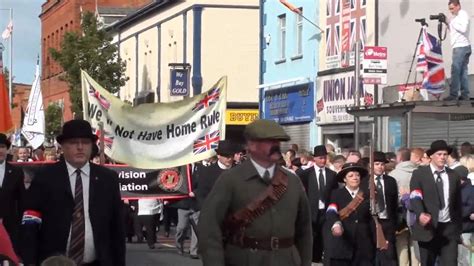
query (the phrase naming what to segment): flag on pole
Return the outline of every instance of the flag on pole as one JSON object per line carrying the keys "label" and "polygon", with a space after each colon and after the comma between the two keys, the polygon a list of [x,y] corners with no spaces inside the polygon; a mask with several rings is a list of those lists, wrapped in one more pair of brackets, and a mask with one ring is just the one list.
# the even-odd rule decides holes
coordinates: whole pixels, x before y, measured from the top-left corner
{"label": "flag on pole", "polygon": [[8,95],[7,88],[3,71],[3,65],[1,53],[0,51],[0,133],[8,133],[14,129],[14,126],[12,120],[10,109],[9,97]]}
{"label": "flag on pole", "polygon": [[35,149],[42,145],[45,139],[45,123],[43,105],[43,101],[40,84],[39,61],[36,67],[35,79],[29,96],[28,105],[23,123],[22,133],[30,144]]}
{"label": "flag on pole", "polygon": [[296,7],[292,4],[285,0],[280,0],[280,4],[281,3],[288,8],[288,9],[297,14],[301,14],[301,9],[300,9]]}
{"label": "flag on pole", "polygon": [[9,39],[12,33],[13,29],[13,23],[11,19],[5,30],[3,31],[2,36],[3,40],[5,40]]}
{"label": "flag on pole", "polygon": [[441,43],[436,37],[432,35],[427,32],[426,27],[425,26],[422,33],[422,40],[418,52],[417,70],[423,71],[423,79],[422,86],[427,89],[429,93],[438,95],[443,93],[445,90],[445,73],[443,63]]}

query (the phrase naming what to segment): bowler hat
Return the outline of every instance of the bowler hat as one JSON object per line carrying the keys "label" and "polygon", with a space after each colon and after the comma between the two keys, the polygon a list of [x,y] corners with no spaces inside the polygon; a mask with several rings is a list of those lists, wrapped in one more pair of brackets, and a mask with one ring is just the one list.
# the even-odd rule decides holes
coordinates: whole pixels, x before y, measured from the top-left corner
{"label": "bowler hat", "polygon": [[426,153],[429,157],[430,156],[438,151],[443,150],[447,151],[448,154],[451,154],[452,150],[452,147],[448,146],[446,142],[443,140],[437,140],[433,142],[432,142],[430,146],[430,149],[427,150]]}
{"label": "bowler hat", "polygon": [[361,179],[367,177],[368,175],[368,171],[358,163],[348,163],[344,164],[341,170],[337,173],[336,178],[338,181],[339,182],[343,182],[343,181],[345,177],[348,172],[353,171],[359,172]]}
{"label": "bowler hat", "polygon": [[390,162],[386,159],[385,153],[379,151],[375,151],[373,154],[374,158],[374,162],[381,162],[386,163]]}
{"label": "bowler hat", "polygon": [[319,145],[314,147],[313,155],[314,157],[325,156],[328,154],[325,145]]}
{"label": "bowler hat", "polygon": [[244,137],[248,140],[265,140],[263,139],[272,140],[286,141],[290,140],[290,138],[281,125],[276,122],[272,120],[267,120],[259,119],[261,120],[256,120],[251,123],[247,125],[244,131]]}
{"label": "bowler hat", "polygon": [[218,148],[215,150],[218,155],[227,156],[233,155],[236,153],[241,151],[242,150],[240,146],[241,145],[236,144],[229,140],[220,140],[218,144]]}
{"label": "bowler hat", "polygon": [[68,139],[75,138],[88,138],[92,140],[93,142],[97,141],[98,137],[94,134],[92,133],[92,129],[90,124],[88,121],[84,120],[71,120],[63,124],[62,131],[62,133],[58,136],[56,138],[57,142],[61,144],[64,141]]}
{"label": "bowler hat", "polygon": [[7,146],[7,149],[9,149],[11,145],[11,143],[6,135],[2,133],[0,133],[0,144],[3,144]]}

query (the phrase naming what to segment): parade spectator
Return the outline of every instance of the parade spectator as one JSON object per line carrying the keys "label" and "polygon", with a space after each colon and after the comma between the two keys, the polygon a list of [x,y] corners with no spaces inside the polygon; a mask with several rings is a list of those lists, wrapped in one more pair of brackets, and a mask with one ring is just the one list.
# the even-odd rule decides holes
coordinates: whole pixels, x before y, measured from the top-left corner
{"label": "parade spectator", "polygon": [[55,139],[62,145],[64,159],[54,164],[49,165],[43,168],[35,175],[26,199],[22,225],[22,241],[21,254],[24,264],[28,265],[32,264],[37,265],[49,257],[58,254],[66,255],[80,265],[87,263],[91,265],[104,265],[125,266],[125,237],[123,225],[122,204],[121,200],[117,173],[104,167],[89,163],[92,147],[97,140],[97,136],[92,133],[91,125],[86,120],[71,120],[63,124],[62,133]]}
{"label": "parade spectator", "polygon": [[[311,220],[308,200],[298,177],[285,170],[276,164],[281,158],[280,141],[286,141],[290,139],[282,127],[274,121],[259,119],[246,126],[244,133],[246,140],[249,160],[223,173],[217,181],[202,207],[199,226],[199,247],[203,260],[203,265],[287,265],[293,262],[295,265],[310,266],[312,245]],[[276,189],[283,189],[283,194],[277,193]],[[251,213],[244,214],[250,207]],[[264,205],[260,199],[269,203]]]}
{"label": "parade spectator", "polygon": [[472,245],[473,241],[472,240],[474,229],[474,188],[468,178],[468,170],[465,166],[461,166],[454,168],[461,178],[461,186],[462,208],[462,229],[461,242],[458,246],[458,265],[463,266],[470,266]]}
{"label": "parade spectator", "polygon": [[313,238],[313,245],[312,262],[322,263],[323,253],[327,238],[327,232],[323,231],[323,226],[326,220],[326,205],[331,197],[331,193],[338,188],[338,183],[336,179],[336,173],[327,167],[326,166],[327,157],[328,153],[324,145],[314,146],[313,154],[315,163],[314,167],[309,168],[301,173],[300,177],[307,193],[310,205],[312,222]]}
{"label": "parade spectator", "polygon": [[299,167],[303,170],[305,170],[314,166],[313,157],[310,152],[306,150],[302,150],[300,154],[301,167]]}
{"label": "parade spectator", "polygon": [[396,241],[395,234],[398,224],[398,188],[396,180],[391,176],[386,174],[385,169],[385,165],[388,161],[383,152],[379,152],[375,151],[373,157],[373,168],[376,191],[376,207],[379,223],[381,224],[384,235],[388,242],[388,248],[384,250],[376,250],[376,265],[385,266],[391,265],[396,266],[397,264],[397,254],[395,245]]}
{"label": "parade spectator", "polygon": [[43,161],[45,160],[44,153],[45,149],[44,146],[41,145],[41,146],[33,151],[33,161]]}
{"label": "parade spectator", "polygon": [[333,164],[332,164],[334,168],[333,170],[337,173],[342,169],[342,167],[346,162],[346,158],[342,155],[336,155],[334,158]]}
{"label": "parade spectator", "polygon": [[328,154],[333,153],[335,153],[335,149],[334,145],[333,145],[329,143],[328,143],[324,145],[326,146],[325,147],[328,153]]}
{"label": "parade spectator", "polygon": [[361,158],[367,157],[367,159],[370,155],[370,147],[366,145],[365,145],[361,147],[360,147],[359,151],[361,156]]}
{"label": "parade spectator", "polygon": [[461,156],[463,156],[467,155],[472,154],[473,149],[471,144],[469,143],[471,142],[465,142],[461,144],[460,153],[461,151]]}
{"label": "parade spectator", "polygon": [[30,157],[30,152],[28,148],[26,147],[20,147],[18,150],[18,157],[17,162],[29,162],[33,161]]}
{"label": "parade spectator", "polygon": [[416,216],[416,221],[413,226],[413,238],[418,241],[420,252],[420,261],[422,265],[434,265],[438,257],[440,265],[456,265],[457,261],[457,243],[460,237],[462,226],[462,204],[460,200],[460,176],[454,171],[446,166],[448,154],[450,154],[452,150],[444,140],[435,140],[430,146],[426,153],[431,159],[430,165],[426,166],[421,166],[413,172],[410,184],[410,206]]}
{"label": "parade spectator", "polygon": [[430,156],[428,156],[426,152],[423,155],[422,160],[420,161],[422,161],[420,165],[425,166],[429,165],[431,163],[431,159]]}
{"label": "parade spectator", "polygon": [[391,172],[396,167],[397,163],[397,157],[396,153],[392,152],[386,152],[385,154],[386,158],[388,161],[388,163],[386,163],[386,170],[387,172]]}
{"label": "parade spectator", "polygon": [[472,182],[470,183],[474,185],[474,156],[473,154],[469,154],[462,157],[461,157],[460,161],[462,165],[466,167],[468,170],[468,179]]}
{"label": "parade spectator", "polygon": [[17,254],[19,250],[19,225],[21,220],[22,210],[22,199],[25,193],[24,182],[23,184],[24,175],[22,170],[6,161],[6,156],[11,145],[10,141],[5,134],[0,133],[0,219],[3,219],[3,224],[10,237]]}
{"label": "parade spectator", "polygon": [[449,96],[443,99],[446,100],[469,100],[469,89],[468,66],[471,53],[471,45],[469,39],[469,29],[470,19],[468,13],[463,9],[461,9],[461,5],[459,0],[449,0],[448,6],[449,10],[452,15],[448,20],[449,25],[452,51],[451,82]]}
{"label": "parade spectator", "polygon": [[290,144],[290,149],[294,150],[296,153],[297,155],[299,152],[299,148],[298,144],[294,143]]}
{"label": "parade spectator", "polygon": [[[327,208],[326,221],[326,228],[332,232],[328,239],[328,252],[324,255],[329,257],[331,266],[346,265],[373,265],[375,255],[374,253],[375,249],[374,236],[371,229],[372,218],[370,210],[368,185],[361,186],[361,179],[368,178],[368,171],[364,168],[355,163],[346,163],[336,177],[339,182],[344,182],[345,186],[334,191],[333,192]],[[350,209],[345,207],[351,205]]]}
{"label": "parade spectator", "polygon": [[241,164],[245,159],[245,150],[240,147],[240,145],[236,144],[239,147],[237,152],[235,152],[233,156],[233,160],[235,164]]}
{"label": "parade spectator", "polygon": [[346,163],[358,163],[359,161],[362,157],[360,152],[355,150],[350,150],[347,156],[346,157]]}
{"label": "parade spectator", "polygon": [[53,162],[57,161],[56,152],[56,151],[53,147],[53,149],[46,150],[45,153],[45,161],[49,162]]}
{"label": "parade spectator", "polygon": [[447,162],[448,167],[454,170],[455,169],[460,166],[461,166],[461,164],[459,160],[460,158],[459,154],[456,148],[457,147],[451,146],[452,150],[450,154],[448,155]]}
{"label": "parade spectator", "polygon": [[396,162],[397,164],[401,162],[409,161],[410,159],[411,154],[411,150],[407,148],[401,148],[397,150],[396,157]]}
{"label": "parade spectator", "polygon": [[294,150],[290,149],[289,150],[288,149],[283,157],[285,161],[286,165],[287,168],[292,169],[292,163],[293,161],[296,157],[296,152]]}
{"label": "parade spectator", "polygon": [[424,149],[420,148],[421,147],[418,147],[411,149],[410,157],[410,161],[417,165],[418,166],[422,164],[422,160],[425,152]]}

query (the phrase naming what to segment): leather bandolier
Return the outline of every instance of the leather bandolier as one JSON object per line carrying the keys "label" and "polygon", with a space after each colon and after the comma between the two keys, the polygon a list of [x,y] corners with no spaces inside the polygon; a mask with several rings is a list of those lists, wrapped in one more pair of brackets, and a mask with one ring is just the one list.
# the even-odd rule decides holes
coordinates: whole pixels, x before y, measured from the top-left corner
{"label": "leather bandolier", "polygon": [[228,215],[224,221],[223,225],[224,239],[225,244],[229,243],[244,248],[272,250],[293,246],[294,241],[293,237],[281,239],[281,238],[272,237],[268,239],[258,239],[245,236],[245,231],[248,226],[272,207],[281,199],[287,190],[288,182],[288,176],[276,167],[271,183],[265,190],[265,191],[244,207]]}
{"label": "leather bandolier", "polygon": [[341,221],[342,221],[349,217],[352,212],[354,212],[363,201],[364,200],[364,196],[362,191],[359,191],[353,199],[347,206],[340,210],[339,215]]}

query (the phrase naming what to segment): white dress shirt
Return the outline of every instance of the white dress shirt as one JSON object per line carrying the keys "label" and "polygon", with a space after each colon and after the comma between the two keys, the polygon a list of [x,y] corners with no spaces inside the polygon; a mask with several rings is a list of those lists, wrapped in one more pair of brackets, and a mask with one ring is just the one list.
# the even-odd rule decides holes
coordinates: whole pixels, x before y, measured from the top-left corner
{"label": "white dress shirt", "polygon": [[[84,213],[85,227],[85,240],[84,255],[83,262],[87,263],[92,262],[96,260],[96,254],[94,241],[93,236],[93,232],[90,219],[89,210],[89,204],[90,170],[90,166],[88,162],[81,168],[81,178],[83,190]],[[67,168],[69,176],[70,184],[73,197],[74,197],[76,179],[76,175],[75,168],[66,161]],[[71,237],[72,223],[68,239],[67,250],[67,254],[69,251]]]}
{"label": "white dress shirt", "polygon": [[222,163],[218,160],[217,163],[220,169],[225,170],[229,169],[233,166],[227,166]]}
{"label": "white dress shirt", "polygon": [[347,191],[348,191],[352,198],[356,198],[355,197],[359,191],[359,188],[356,189],[358,190],[353,190],[349,189],[346,185],[345,188]]}
{"label": "white dress shirt", "polygon": [[[381,219],[388,219],[387,207],[386,202],[386,197],[385,197],[386,193],[384,182],[383,173],[381,176],[380,174],[380,179],[382,186],[383,193],[385,198],[384,198],[384,211],[378,213],[378,217]],[[375,187],[377,187],[377,176],[375,176]]]}
{"label": "white dress shirt", "polygon": [[[438,221],[439,222],[446,223],[451,221],[449,210],[449,177],[445,169],[443,169],[441,174],[441,178],[443,183],[443,193],[444,199],[443,199],[445,204],[444,208],[439,210]],[[439,171],[431,164],[430,163],[431,172],[432,172],[435,183],[436,186],[436,182],[437,176],[434,171]]]}
{"label": "white dress shirt", "polygon": [[465,10],[459,10],[458,14],[452,18],[449,24],[450,32],[450,39],[452,47],[453,48],[469,46],[470,45],[469,36],[469,16]]}
{"label": "white dress shirt", "polygon": [[0,164],[0,187],[2,187],[3,182],[5,174],[6,167],[6,163],[5,160],[1,163]]}
{"label": "white dress shirt", "polygon": [[[320,169],[322,169],[323,177],[325,186],[326,185],[327,185],[326,173],[325,168],[320,168],[316,165],[314,165],[314,169],[316,174],[316,183],[319,190],[319,181]],[[320,198],[318,202],[319,208],[320,210],[325,209],[325,204],[321,201],[322,195],[323,197],[323,192],[320,191]]]}
{"label": "white dress shirt", "polygon": [[265,168],[261,166],[251,158],[250,159],[252,163],[255,167],[258,173],[263,180],[263,177],[266,170],[268,170],[270,175],[270,178],[272,178],[275,170],[275,166],[277,166],[274,164],[268,168]]}

